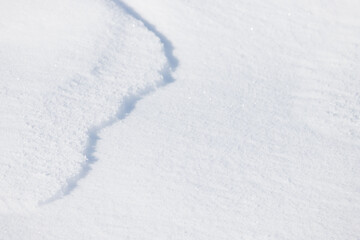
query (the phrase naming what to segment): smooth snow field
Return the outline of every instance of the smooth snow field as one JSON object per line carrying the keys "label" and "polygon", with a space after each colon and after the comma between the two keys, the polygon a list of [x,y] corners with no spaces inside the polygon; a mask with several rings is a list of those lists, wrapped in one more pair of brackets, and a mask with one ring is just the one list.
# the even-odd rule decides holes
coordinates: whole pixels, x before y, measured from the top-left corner
{"label": "smooth snow field", "polygon": [[33,0],[0,0],[0,240],[25,240],[155,239],[232,240],[289,239],[360,240],[360,0],[224,0],[191,1],[187,0]]}

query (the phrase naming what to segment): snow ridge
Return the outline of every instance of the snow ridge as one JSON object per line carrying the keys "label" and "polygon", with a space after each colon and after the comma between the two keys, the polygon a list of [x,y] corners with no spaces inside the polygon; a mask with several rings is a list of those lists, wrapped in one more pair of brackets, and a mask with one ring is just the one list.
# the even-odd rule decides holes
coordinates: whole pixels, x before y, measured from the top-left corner
{"label": "snow ridge", "polygon": [[95,154],[97,142],[100,139],[99,134],[103,129],[109,127],[118,122],[125,119],[135,108],[137,102],[147,95],[156,90],[156,88],[164,86],[175,81],[171,73],[175,71],[178,65],[178,59],[173,54],[174,48],[170,40],[169,40],[151,24],[130,7],[122,2],[114,0],[113,3],[128,14],[144,25],[148,31],[152,32],[160,41],[162,45],[164,54],[166,58],[166,62],[161,71],[160,70],[161,81],[157,82],[155,86],[147,86],[134,92],[128,93],[127,96],[123,97],[121,105],[114,116],[99,124],[89,128],[87,132],[88,138],[83,154],[86,158],[85,162],[81,163],[81,170],[75,175],[67,179],[65,185],[53,196],[45,201],[39,202],[39,205],[45,205],[62,198],[72,193],[76,188],[79,181],[87,176],[91,170],[93,165],[98,159]]}
{"label": "snow ridge", "polygon": [[[175,71],[179,63],[178,59],[173,55],[174,48],[172,43],[167,37],[157,30],[157,28],[141,16],[132,8],[123,2],[119,0],[113,0],[115,4],[126,11],[129,15],[143,23],[145,27],[157,37],[159,38],[164,47],[164,49],[165,55],[169,64],[170,69],[168,70],[172,71]],[[174,80],[171,76],[171,74],[165,72],[164,77],[166,82],[171,82]]]}

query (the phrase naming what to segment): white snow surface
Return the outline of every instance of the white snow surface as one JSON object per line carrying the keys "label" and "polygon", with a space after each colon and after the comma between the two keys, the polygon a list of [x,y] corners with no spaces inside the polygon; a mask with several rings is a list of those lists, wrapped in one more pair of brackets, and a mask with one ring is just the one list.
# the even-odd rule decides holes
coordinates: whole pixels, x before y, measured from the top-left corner
{"label": "white snow surface", "polygon": [[3,0],[0,4],[0,167],[0,239],[207,239],[331,239],[360,240],[360,76],[360,2],[355,0],[302,0],[297,1],[275,0],[209,0],[199,1],[177,0],[139,0],[17,1]]}
{"label": "white snow surface", "polygon": [[69,192],[82,173],[87,161],[91,161],[91,145],[97,130],[111,123],[122,114],[120,107],[126,108],[132,98],[148,91],[163,81],[161,73],[167,66],[160,41],[139,22],[115,5],[104,1],[74,1],[50,2],[45,0],[33,1],[7,1],[1,9],[1,83],[1,144],[2,142],[0,177],[0,212],[33,207],[40,203],[59,197]]}

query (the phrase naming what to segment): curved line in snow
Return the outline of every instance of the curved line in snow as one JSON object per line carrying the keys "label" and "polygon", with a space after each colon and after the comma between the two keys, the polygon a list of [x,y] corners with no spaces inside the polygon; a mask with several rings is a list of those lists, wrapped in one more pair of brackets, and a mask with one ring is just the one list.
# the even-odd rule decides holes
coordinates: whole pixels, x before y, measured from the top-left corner
{"label": "curved line in snow", "polygon": [[[113,124],[126,118],[134,109],[137,102],[145,96],[154,91],[156,88],[148,88],[129,95],[123,99],[123,101],[116,114],[109,120],[97,126],[88,129],[88,139],[86,147],[84,151],[87,161],[83,163],[81,171],[76,175],[68,179],[66,185],[61,188],[55,195],[45,201],[39,203],[40,206],[45,205],[63,198],[73,192],[77,185],[78,181],[86,177],[92,169],[91,166],[93,164],[98,160],[95,155],[97,143],[99,139],[99,134],[102,129],[112,126]],[[161,73],[163,80],[157,87],[164,86],[175,81],[171,74],[176,70],[179,63],[178,59],[173,54],[174,48],[170,40],[169,40],[151,24],[137,13],[136,11],[124,3],[118,0],[113,0],[114,4],[123,9],[128,14],[137,20],[143,23],[146,29],[153,33],[160,41],[163,45],[163,50],[168,63],[164,68]]]}
{"label": "curved line in snow", "polygon": [[167,37],[157,30],[155,26],[150,23],[145,19],[138,14],[135,10],[121,1],[119,0],[113,0],[114,3],[118,6],[126,11],[129,15],[143,23],[146,28],[151,32],[153,32],[155,36],[159,38],[164,47],[164,49],[165,55],[169,63],[171,69],[169,70],[174,71],[175,71],[179,63],[178,59],[173,55],[174,48],[172,43]]}

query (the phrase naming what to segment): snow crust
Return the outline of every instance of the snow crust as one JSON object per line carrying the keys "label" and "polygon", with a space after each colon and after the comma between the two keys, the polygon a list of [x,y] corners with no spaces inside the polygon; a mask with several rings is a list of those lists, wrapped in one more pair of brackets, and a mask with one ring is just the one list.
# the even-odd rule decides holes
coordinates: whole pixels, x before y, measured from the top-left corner
{"label": "snow crust", "polygon": [[[52,25],[54,46],[48,40],[39,45],[19,48],[24,42],[15,31],[29,31],[0,14],[1,52],[1,101],[10,103],[1,105],[1,142],[6,150],[1,152],[1,193],[0,236],[6,239],[75,239],[344,239],[360,239],[360,71],[358,67],[360,60],[360,2],[354,1],[217,0],[194,1],[176,0],[136,0],[107,2],[93,0],[74,3],[63,1],[59,4],[69,11],[59,11],[49,16],[63,16]],[[54,3],[36,1],[24,12],[44,10],[45,16]],[[75,26],[77,35],[66,43],[58,41]],[[34,42],[43,38],[45,30],[36,29],[29,39]],[[23,8],[7,2],[14,13]],[[53,57],[62,64],[52,70]],[[172,82],[150,94],[154,87]],[[74,11],[74,19],[67,15]],[[43,60],[31,61],[36,56]],[[24,75],[15,81],[18,74]]]}

